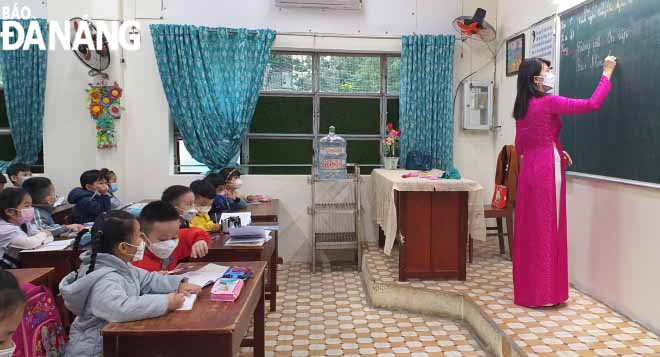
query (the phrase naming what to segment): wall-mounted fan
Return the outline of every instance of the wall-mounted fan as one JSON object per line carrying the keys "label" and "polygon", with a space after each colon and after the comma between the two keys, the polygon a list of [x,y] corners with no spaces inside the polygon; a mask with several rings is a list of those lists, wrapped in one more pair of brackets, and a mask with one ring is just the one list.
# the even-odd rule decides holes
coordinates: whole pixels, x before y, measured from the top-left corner
{"label": "wall-mounted fan", "polygon": [[[70,19],[70,22],[72,27],[71,40],[72,50],[82,63],[91,69],[89,72],[90,76],[101,76],[107,78],[107,75],[102,72],[110,66],[110,52],[107,39],[103,34],[99,34],[92,22],[82,18],[77,17]],[[81,44],[74,48],[73,44],[77,31],[84,22],[89,28],[93,43],[96,45],[97,41],[97,36],[102,36],[102,47],[100,50],[95,47],[90,47],[86,44]]]}
{"label": "wall-mounted fan", "polygon": [[473,16],[462,16],[453,20],[453,27],[460,35],[462,39],[474,39],[483,41],[487,43],[496,39],[496,31],[494,27],[485,21],[486,14],[486,10],[481,8],[477,8]]}

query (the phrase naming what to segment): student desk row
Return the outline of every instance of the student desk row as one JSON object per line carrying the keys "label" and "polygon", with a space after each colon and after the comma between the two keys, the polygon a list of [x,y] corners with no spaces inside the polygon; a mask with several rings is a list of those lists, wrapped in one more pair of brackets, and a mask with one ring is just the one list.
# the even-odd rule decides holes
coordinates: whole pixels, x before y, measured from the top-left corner
{"label": "student desk row", "polygon": [[[239,297],[235,302],[219,302],[211,301],[210,296],[211,286],[204,288],[197,298],[192,311],[176,311],[159,318],[126,323],[109,323],[102,332],[104,357],[143,357],[146,351],[151,355],[164,357],[173,356],[237,356],[241,346],[254,347],[254,356],[264,357],[264,278],[265,262],[225,262],[220,264],[249,267],[254,274],[252,278],[248,279],[243,287]],[[252,339],[244,339],[248,331],[251,317],[253,318],[254,330]],[[187,265],[203,266],[203,263],[188,263]]]}
{"label": "student desk row", "polygon": [[[208,255],[201,259],[189,261],[212,262],[245,261],[263,261],[268,262],[269,278],[268,293],[266,297],[270,300],[270,311],[275,311],[276,307],[277,287],[277,242],[278,232],[274,232],[272,238],[261,246],[248,247],[234,246],[227,246],[225,244],[229,237],[223,234],[213,234],[211,243],[209,249]],[[20,252],[20,257],[21,263],[24,268],[42,268],[53,267],[55,270],[54,277],[56,284],[53,291],[57,295],[59,282],[79,264],[78,257],[74,254],[72,246],[63,250],[53,251],[32,251],[28,250]]]}

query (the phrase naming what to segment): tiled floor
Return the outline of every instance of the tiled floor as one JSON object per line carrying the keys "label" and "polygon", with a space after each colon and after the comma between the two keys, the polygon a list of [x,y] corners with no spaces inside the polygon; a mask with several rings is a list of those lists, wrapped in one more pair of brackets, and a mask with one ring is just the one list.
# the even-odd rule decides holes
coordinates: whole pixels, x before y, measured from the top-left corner
{"label": "tiled floor", "polygon": [[365,252],[365,257],[371,277],[381,284],[399,284],[411,287],[459,293],[470,297],[502,331],[511,336],[522,352],[530,356],[660,356],[660,340],[658,336],[586,295],[574,289],[570,289],[570,297],[567,303],[554,308],[530,309],[514,305],[512,301],[513,294],[511,272],[511,262],[499,255],[496,238],[485,243],[475,242],[475,263],[468,265],[468,281],[434,281],[398,282],[398,257],[395,252],[389,258],[372,243]]}
{"label": "tiled floor", "polygon": [[[266,340],[266,355],[287,356],[480,356],[487,356],[467,329],[462,324],[449,320],[388,311],[371,308],[366,299],[359,273],[351,266],[345,268],[329,267],[311,274],[308,264],[293,264],[278,272],[281,286],[278,296],[277,312],[268,314],[265,328]],[[251,349],[244,349],[241,356],[251,356]]]}

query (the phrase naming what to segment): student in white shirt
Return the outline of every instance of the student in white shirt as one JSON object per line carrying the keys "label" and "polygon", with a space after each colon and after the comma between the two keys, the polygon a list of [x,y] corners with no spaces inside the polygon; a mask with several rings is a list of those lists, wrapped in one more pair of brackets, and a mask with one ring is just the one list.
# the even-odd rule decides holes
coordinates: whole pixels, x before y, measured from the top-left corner
{"label": "student in white shirt", "polygon": [[20,188],[8,188],[0,192],[0,266],[7,268],[17,267],[18,263],[18,251],[26,249],[32,249],[53,241],[53,236],[48,230],[37,231],[35,234],[29,235],[23,230],[21,226],[25,227],[33,221],[35,216],[31,196],[24,190]]}

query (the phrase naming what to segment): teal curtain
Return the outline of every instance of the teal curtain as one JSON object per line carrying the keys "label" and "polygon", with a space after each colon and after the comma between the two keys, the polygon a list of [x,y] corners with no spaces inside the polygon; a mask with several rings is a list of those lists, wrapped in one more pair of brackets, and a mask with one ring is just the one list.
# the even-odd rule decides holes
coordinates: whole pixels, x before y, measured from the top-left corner
{"label": "teal curtain", "polygon": [[275,34],[273,30],[256,30],[200,27],[188,25],[161,25],[153,24],[150,28],[161,79],[171,114],[181,134],[186,147],[194,159],[214,170],[223,168],[234,162],[240,153],[240,145],[248,132],[259,95]]}
{"label": "teal curtain", "polygon": [[455,37],[451,35],[411,35],[402,37],[401,69],[400,110],[401,144],[401,161],[404,168],[407,154],[412,151],[418,151],[431,155],[435,167],[445,170],[453,168],[453,135],[454,125],[452,99],[454,51]]}
{"label": "teal curtain", "polygon": [[[16,153],[16,158],[12,162],[0,161],[0,169],[3,173],[11,163],[16,162],[31,164],[37,162],[43,143],[43,120],[47,65],[47,50],[41,50],[35,45],[31,45],[29,49],[4,50],[0,51],[0,62],[5,101],[9,124]],[[48,48],[48,27],[46,19],[36,19],[34,20],[18,20],[26,31],[33,21],[38,22],[44,42]]]}

